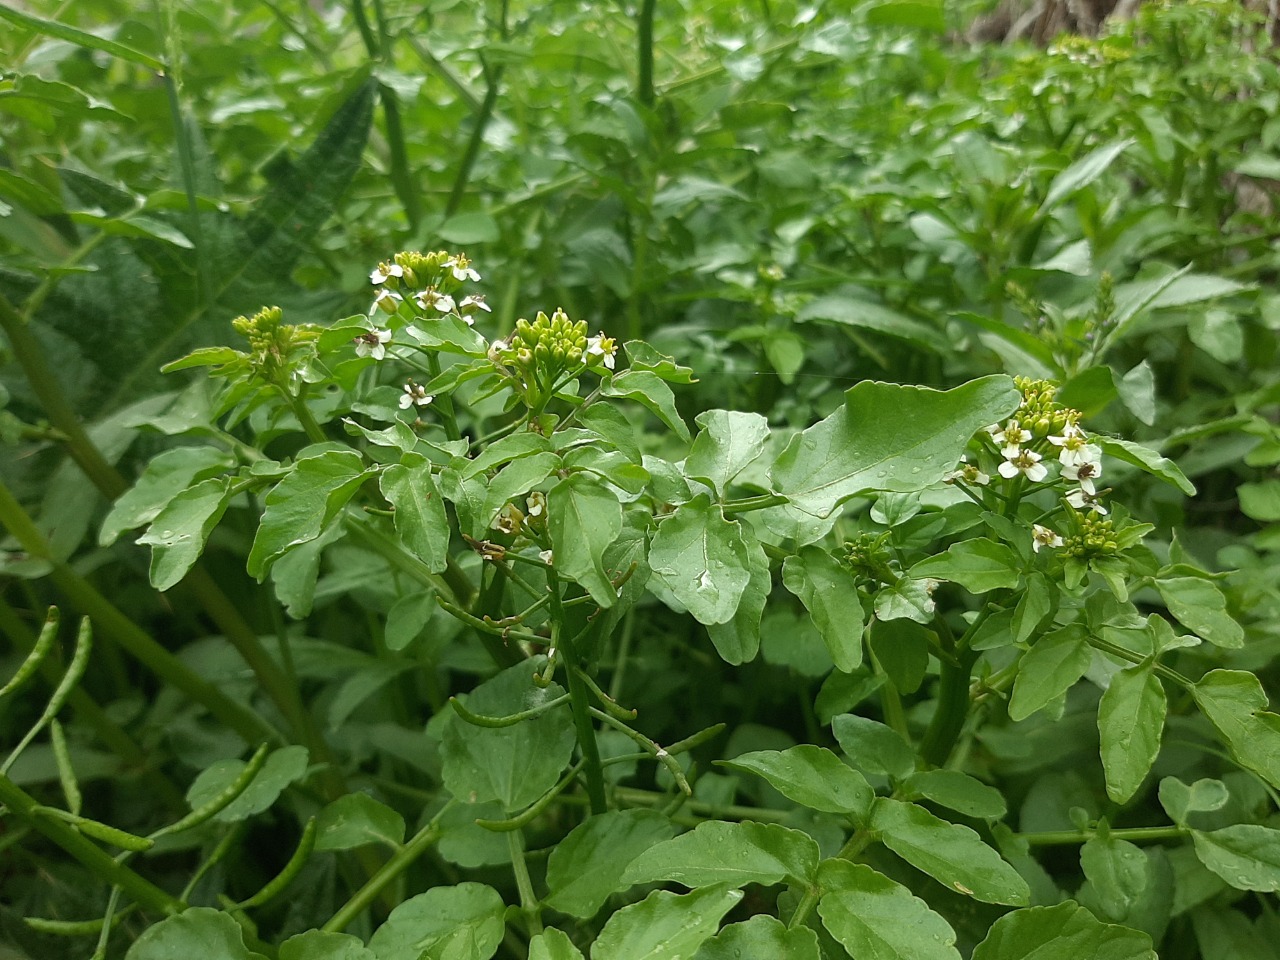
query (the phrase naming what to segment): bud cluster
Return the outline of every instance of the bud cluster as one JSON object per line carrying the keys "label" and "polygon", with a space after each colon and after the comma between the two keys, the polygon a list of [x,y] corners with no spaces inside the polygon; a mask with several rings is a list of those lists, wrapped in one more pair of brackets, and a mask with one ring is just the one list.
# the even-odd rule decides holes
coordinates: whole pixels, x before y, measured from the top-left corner
{"label": "bud cluster", "polygon": [[504,340],[497,341],[490,347],[489,358],[499,370],[522,384],[526,402],[533,407],[539,406],[559,387],[562,378],[575,375],[584,367],[600,372],[601,367],[612,371],[615,362],[616,342],[602,333],[589,337],[587,323],[581,320],[572,321],[562,309],[557,309],[550,317],[540,311],[532,322],[521,317],[512,334]]}
{"label": "bud cluster", "polygon": [[1014,378],[1015,386],[1022,392],[1022,400],[1013,417],[1038,440],[1053,434],[1060,434],[1069,425],[1076,425],[1080,418],[1079,412],[1065,407],[1055,401],[1057,387],[1052,382],[1019,376]]}
{"label": "bud cluster", "polygon": [[282,310],[278,307],[265,307],[251,318],[240,316],[232,321],[233,328],[248,340],[251,348],[250,361],[256,373],[269,382],[282,382],[287,379],[291,357],[297,350],[314,342],[318,336],[318,331],[310,326],[287,325],[282,323]]}
{"label": "bud cluster", "polygon": [[1120,550],[1113,522],[1094,513],[1086,514],[1076,512],[1074,525],[1077,531],[1064,539],[1062,549],[1067,555],[1083,559],[1114,555]]}
{"label": "bud cluster", "polygon": [[843,560],[846,565],[851,568],[856,578],[869,580],[879,583],[896,583],[899,578],[891,566],[892,556],[887,544],[890,535],[887,531],[880,534],[862,533],[854,540],[845,542]]}

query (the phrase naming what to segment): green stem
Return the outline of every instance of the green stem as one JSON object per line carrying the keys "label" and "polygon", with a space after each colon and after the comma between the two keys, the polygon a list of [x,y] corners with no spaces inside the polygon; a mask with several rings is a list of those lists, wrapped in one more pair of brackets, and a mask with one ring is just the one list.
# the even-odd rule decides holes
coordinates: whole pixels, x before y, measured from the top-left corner
{"label": "green stem", "polygon": [[652,108],[655,102],[655,91],[653,77],[654,56],[653,49],[653,29],[655,14],[656,0],[643,0],[637,18],[638,69],[637,74],[637,99],[645,108]]}
{"label": "green stem", "polygon": [[587,790],[593,815],[607,812],[604,775],[591,715],[590,694],[577,667],[586,669],[580,659],[572,638],[563,633],[564,612],[559,592],[560,586],[553,564],[547,567],[548,588],[551,592],[551,647],[560,647],[567,665],[566,676],[577,737],[586,767]]}
{"label": "green stem", "polygon": [[491,119],[500,91],[500,82],[505,69],[502,65],[490,70],[486,63],[484,72],[488,82],[486,93],[479,112],[474,119],[474,125],[460,164],[444,213],[446,219],[456,213],[464,197],[473,167],[483,141],[483,135]]}
{"label": "green stem", "polygon": [[940,662],[940,678],[937,708],[920,743],[919,753],[924,760],[936,767],[944,766],[949,755],[958,740],[967,717],[970,704],[970,685],[972,668],[977,659],[977,654],[971,651],[957,651],[958,664]]}
{"label": "green stem", "polygon": [[198,675],[130,620],[67,564],[55,558],[53,549],[4,484],[0,482],[0,523],[12,534],[27,553],[51,564],[50,578],[63,594],[105,634],[143,663],[161,678],[206,707],[215,716],[249,743],[258,744],[265,737],[277,741],[280,735],[269,724],[250,709],[236,702]]}
{"label": "green stem", "polygon": [[48,838],[106,882],[119,887],[135,901],[149,909],[169,915],[179,913],[187,907],[184,902],[172,896],[118,861],[66,823],[54,818],[38,815],[38,802],[18,787],[7,777],[0,775],[0,803]]}
{"label": "green stem", "polygon": [[[1111,828],[1106,832],[1106,836],[1122,840],[1138,842],[1186,838],[1193,832],[1187,828],[1171,826],[1167,827]],[[1093,838],[1102,835],[1097,831],[1048,831],[1031,833],[1013,834],[1014,838],[1021,840],[1032,846],[1063,845],[1082,844]]]}
{"label": "green stem", "polygon": [[544,930],[540,917],[540,904],[534,893],[525,857],[524,841],[522,831],[517,829],[506,833],[507,843],[521,903],[521,911],[525,917],[528,933],[531,938],[539,934]]}
{"label": "green stem", "polygon": [[408,156],[404,131],[398,100],[395,91],[384,83],[378,87],[383,111],[390,157],[390,177],[405,213],[410,232],[416,232],[421,216],[421,198]]}
{"label": "green stem", "polygon": [[398,877],[415,861],[437,842],[442,832],[439,821],[456,802],[451,800],[440,812],[398,851],[320,928],[327,932],[341,932],[371,904],[387,886]]}
{"label": "green stem", "polygon": [[[452,396],[446,395],[438,398],[437,403],[441,413],[442,425],[445,430],[447,438],[452,441],[458,440],[461,436],[457,421]],[[438,355],[430,352],[427,356],[428,369],[433,380],[441,376],[441,368]]]}
{"label": "green stem", "polygon": [[[1151,658],[1100,638],[1091,635],[1087,637],[1088,643],[1096,649],[1133,664],[1141,664],[1146,662]],[[1188,690],[1194,687],[1193,681],[1173,669],[1156,661],[1151,665],[1154,672]]]}

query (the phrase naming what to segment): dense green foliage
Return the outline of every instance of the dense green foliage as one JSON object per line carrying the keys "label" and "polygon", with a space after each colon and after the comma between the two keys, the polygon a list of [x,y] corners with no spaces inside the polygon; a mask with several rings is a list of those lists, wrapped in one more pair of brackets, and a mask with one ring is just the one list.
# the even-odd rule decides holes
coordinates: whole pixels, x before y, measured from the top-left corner
{"label": "dense green foliage", "polygon": [[1254,18],[1232,2],[1151,4],[1100,39],[1061,38],[1050,50],[966,48],[941,2],[889,0],[840,11],[782,3],[571,3],[104,3],[0,9],[7,72],[0,80],[0,504],[0,743],[0,956],[356,960],[1076,959],[1266,960],[1280,936],[1280,716],[1267,710],[1280,656],[1280,308],[1277,204],[1280,72]]}

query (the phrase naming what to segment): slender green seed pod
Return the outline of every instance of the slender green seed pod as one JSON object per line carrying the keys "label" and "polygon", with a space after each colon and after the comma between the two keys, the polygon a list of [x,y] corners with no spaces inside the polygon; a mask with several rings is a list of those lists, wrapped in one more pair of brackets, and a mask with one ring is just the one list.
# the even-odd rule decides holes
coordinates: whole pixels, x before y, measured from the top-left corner
{"label": "slender green seed pod", "polygon": [[[67,921],[25,916],[22,921],[30,928],[41,933],[64,936],[90,936],[98,934],[105,925],[105,917],[80,921]],[[136,903],[132,903],[114,913],[110,923],[113,928],[138,908]]]}
{"label": "slender green seed pod", "polygon": [[56,718],[51,721],[51,742],[61,784],[67,803],[68,811],[79,816],[82,806],[82,796],[71,760],[68,744],[62,724]]}
{"label": "slender green seed pod", "polygon": [[247,909],[259,906],[269,901],[285,889],[302,870],[314,847],[317,833],[317,818],[311,817],[305,826],[299,844],[290,860],[276,877],[270,881],[256,894],[238,904],[240,909]]}
{"label": "slender green seed pod", "polygon": [[34,813],[69,823],[84,835],[133,852],[147,851],[155,843],[151,839],[138,836],[100,822],[55,808],[42,806],[32,809]]}
{"label": "slender green seed pod", "polygon": [[242,772],[220,793],[176,822],[154,832],[149,836],[152,840],[195,827],[205,822],[227,807],[244,792],[265,764],[270,750],[265,742],[255,752]]}
{"label": "slender green seed pod", "polygon": [[451,697],[449,702],[461,718],[472,725],[489,728],[499,728],[511,726],[544,713],[569,700],[571,695],[566,694],[524,711],[509,715],[496,717],[473,713],[468,709],[455,697]]}
{"label": "slender green seed pod", "polygon": [[32,649],[12,678],[0,690],[0,699],[15,692],[34,676],[45,658],[53,648],[61,615],[56,607],[50,607],[43,627]]}
{"label": "slender green seed pod", "polygon": [[0,775],[6,774],[19,755],[57,714],[86,671],[92,649],[92,627],[88,617],[83,617],[79,631],[75,650],[67,670],[40,718],[14,749],[0,769]]}

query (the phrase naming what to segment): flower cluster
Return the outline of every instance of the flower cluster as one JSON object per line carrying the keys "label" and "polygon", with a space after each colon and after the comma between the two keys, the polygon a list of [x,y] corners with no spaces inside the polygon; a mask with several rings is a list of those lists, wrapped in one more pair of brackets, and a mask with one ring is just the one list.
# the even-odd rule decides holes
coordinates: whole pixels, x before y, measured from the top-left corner
{"label": "flower cluster", "polygon": [[297,351],[310,347],[318,339],[319,331],[310,325],[287,325],[282,322],[282,311],[280,307],[266,307],[250,318],[242,316],[231,321],[233,328],[248,339],[251,350],[249,360],[255,373],[263,379],[273,383],[281,383],[288,379],[296,363]]}
{"label": "flower cluster", "polygon": [[[428,253],[405,251],[396,254],[391,261],[381,262],[370,274],[370,282],[376,287],[374,299],[368,311],[371,318],[381,313],[394,317],[407,307],[420,313],[419,319],[432,319],[452,315],[472,326],[477,312],[492,312],[482,295],[461,295],[463,283],[480,281],[480,276],[466,256],[443,251]],[[357,355],[382,360],[386,355],[386,345],[393,338],[390,330],[376,328],[355,339]]]}
{"label": "flower cluster", "polygon": [[540,311],[532,322],[523,318],[517,321],[515,331],[505,339],[496,341],[490,347],[489,358],[500,371],[519,384],[529,405],[535,407],[554,394],[566,380],[575,376],[584,368],[599,373],[615,369],[616,342],[602,332],[594,336],[587,336],[588,326],[584,320],[572,321],[562,309],[558,309],[549,317]]}

